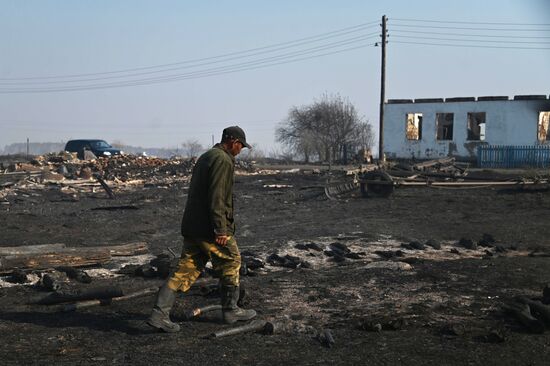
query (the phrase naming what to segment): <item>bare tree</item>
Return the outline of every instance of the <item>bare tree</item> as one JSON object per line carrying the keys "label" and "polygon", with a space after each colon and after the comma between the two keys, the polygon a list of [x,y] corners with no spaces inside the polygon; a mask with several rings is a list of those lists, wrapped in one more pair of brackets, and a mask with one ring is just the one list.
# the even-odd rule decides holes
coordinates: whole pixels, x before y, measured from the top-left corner
{"label": "bare tree", "polygon": [[259,145],[255,143],[248,143],[253,147],[250,149],[243,149],[239,155],[239,159],[241,160],[248,161],[256,161],[265,158],[265,154],[263,150],[259,148]]}
{"label": "bare tree", "polygon": [[[358,129],[362,131],[371,125],[367,122],[363,122],[363,118],[359,116],[353,104],[338,95],[330,95],[326,94],[309,106],[291,107],[287,119],[281,123],[276,132],[277,140],[299,155],[307,162],[313,157],[330,163],[336,159],[346,163],[349,155],[355,153],[359,147],[357,140]],[[371,129],[364,132],[366,133],[373,130]]]}
{"label": "bare tree", "polygon": [[367,122],[361,122],[356,125],[355,132],[355,137],[353,142],[357,145],[357,149],[369,150],[373,147],[375,139],[374,132],[371,124]]}
{"label": "bare tree", "polygon": [[182,150],[183,150],[184,156],[191,158],[192,157],[197,157],[204,149],[200,142],[196,140],[189,140],[181,144]]}

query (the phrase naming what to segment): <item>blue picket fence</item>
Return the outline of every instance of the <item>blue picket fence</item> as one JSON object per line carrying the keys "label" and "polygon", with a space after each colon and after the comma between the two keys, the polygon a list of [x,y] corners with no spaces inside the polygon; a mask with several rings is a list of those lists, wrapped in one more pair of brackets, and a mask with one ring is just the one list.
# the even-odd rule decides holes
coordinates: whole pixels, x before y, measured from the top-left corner
{"label": "blue picket fence", "polygon": [[516,146],[489,145],[478,146],[477,157],[477,161],[478,167],[487,168],[523,168],[527,167],[536,168],[546,168],[550,167],[550,145]]}

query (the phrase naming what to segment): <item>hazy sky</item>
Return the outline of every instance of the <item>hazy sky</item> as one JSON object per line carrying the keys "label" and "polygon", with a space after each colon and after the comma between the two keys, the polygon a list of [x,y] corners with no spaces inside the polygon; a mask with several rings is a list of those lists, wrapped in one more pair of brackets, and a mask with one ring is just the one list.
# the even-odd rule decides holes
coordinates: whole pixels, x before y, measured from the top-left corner
{"label": "hazy sky", "polygon": [[[59,142],[74,138],[99,138],[147,147],[174,147],[193,139],[210,146],[213,133],[217,142],[224,126],[238,124],[247,132],[248,140],[267,152],[275,150],[274,131],[291,106],[308,104],[325,93],[338,94],[349,99],[377,129],[380,79],[380,49],[372,44],[378,40],[380,17],[388,16],[387,99],[550,93],[550,0],[372,1],[285,0],[153,1],[128,0],[124,1],[0,0],[0,149],[11,142]],[[444,44],[436,46],[417,43]]]}

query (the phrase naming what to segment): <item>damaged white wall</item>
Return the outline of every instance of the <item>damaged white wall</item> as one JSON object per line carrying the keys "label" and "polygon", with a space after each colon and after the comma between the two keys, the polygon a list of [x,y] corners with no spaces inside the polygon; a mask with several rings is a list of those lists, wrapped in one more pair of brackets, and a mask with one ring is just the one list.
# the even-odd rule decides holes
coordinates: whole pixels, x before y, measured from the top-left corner
{"label": "damaged white wall", "polygon": [[[432,159],[449,156],[475,160],[478,144],[503,145],[534,145],[550,143],[548,139],[539,142],[539,112],[550,111],[550,101],[544,94],[535,96],[516,96],[512,101],[505,97],[478,97],[437,99],[389,100],[385,105],[384,138],[384,151],[388,158],[408,158]],[[440,129],[438,137],[437,114],[452,113],[452,128],[451,132]],[[479,124],[477,132],[473,130],[468,134],[468,114],[472,120],[485,117],[485,126]],[[418,114],[421,114],[421,135],[415,137],[418,121]],[[412,114],[417,114],[416,121]],[[439,115],[440,119],[445,115]]]}

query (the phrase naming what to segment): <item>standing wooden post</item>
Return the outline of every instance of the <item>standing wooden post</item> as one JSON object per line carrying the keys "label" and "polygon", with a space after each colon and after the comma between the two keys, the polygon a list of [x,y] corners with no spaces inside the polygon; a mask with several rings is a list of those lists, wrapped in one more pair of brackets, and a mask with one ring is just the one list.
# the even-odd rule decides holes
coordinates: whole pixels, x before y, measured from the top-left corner
{"label": "standing wooden post", "polygon": [[379,161],[384,161],[384,148],[383,144],[384,138],[383,134],[384,122],[384,113],[385,91],[385,75],[386,55],[387,31],[386,27],[387,17],[384,15],[382,18],[382,31],[381,38],[382,36],[381,47],[381,85],[380,104],[379,127]]}

